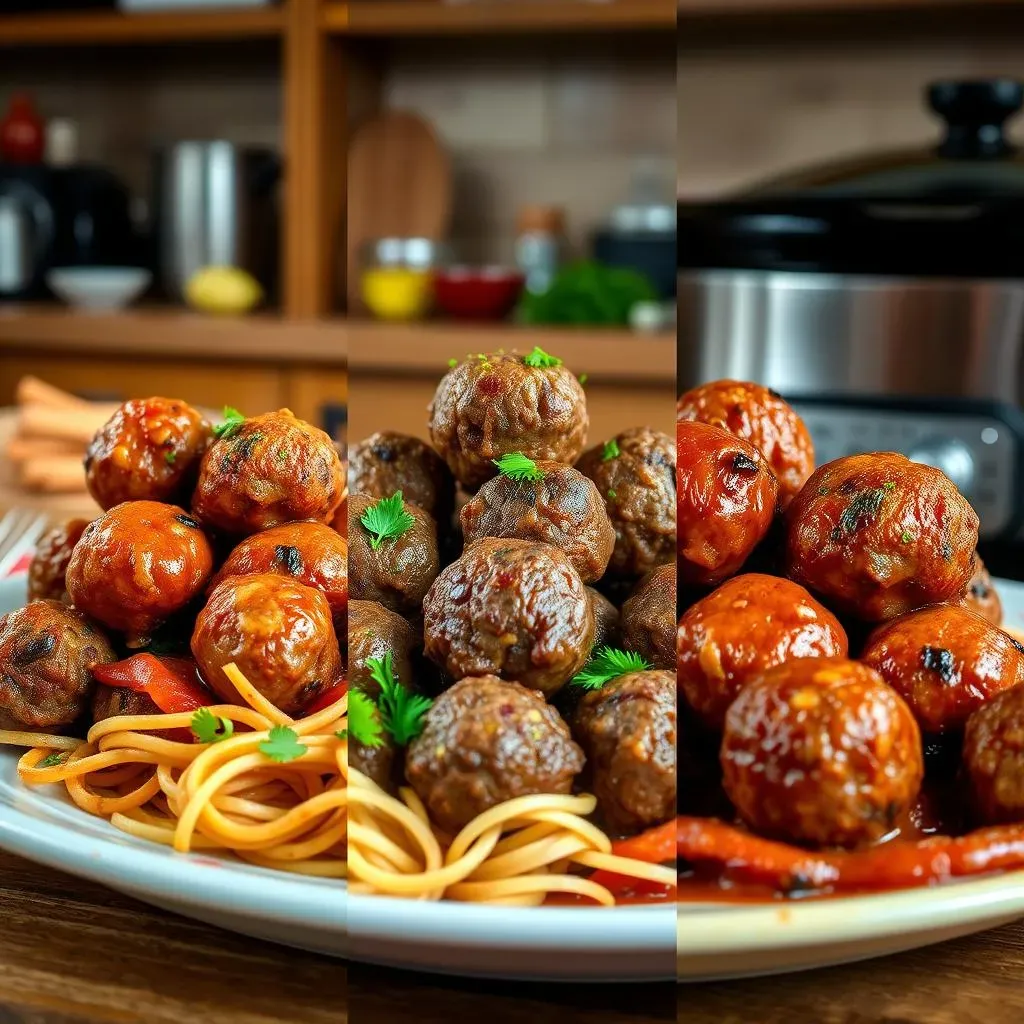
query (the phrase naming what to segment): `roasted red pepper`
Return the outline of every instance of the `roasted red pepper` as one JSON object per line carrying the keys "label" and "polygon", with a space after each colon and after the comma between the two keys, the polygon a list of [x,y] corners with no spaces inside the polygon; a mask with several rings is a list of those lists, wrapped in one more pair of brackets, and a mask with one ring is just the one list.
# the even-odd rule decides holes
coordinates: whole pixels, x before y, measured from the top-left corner
{"label": "roasted red pepper", "polygon": [[216,703],[214,696],[204,687],[197,677],[194,664],[189,658],[161,657],[146,653],[135,655],[115,663],[96,666],[92,672],[97,681],[108,686],[125,688],[148,696],[163,713],[170,714],[190,712]]}
{"label": "roasted red pepper", "polygon": [[321,693],[311,705],[304,712],[304,717],[309,717],[331,706],[340,700],[347,692],[347,680],[343,679],[338,681]]}

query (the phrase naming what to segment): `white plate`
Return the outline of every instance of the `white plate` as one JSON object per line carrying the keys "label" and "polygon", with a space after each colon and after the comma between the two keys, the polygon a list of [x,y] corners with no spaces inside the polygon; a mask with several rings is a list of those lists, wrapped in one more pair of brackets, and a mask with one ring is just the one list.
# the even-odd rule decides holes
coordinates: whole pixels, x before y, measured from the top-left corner
{"label": "white plate", "polygon": [[[680,981],[697,981],[791,972],[873,958],[928,945],[995,927],[1024,916],[1024,870],[999,876],[889,894],[810,901],[740,906],[681,904],[678,910],[677,943],[677,973]],[[1003,603],[1006,626],[1024,630],[1024,584],[996,579],[995,584]]]}

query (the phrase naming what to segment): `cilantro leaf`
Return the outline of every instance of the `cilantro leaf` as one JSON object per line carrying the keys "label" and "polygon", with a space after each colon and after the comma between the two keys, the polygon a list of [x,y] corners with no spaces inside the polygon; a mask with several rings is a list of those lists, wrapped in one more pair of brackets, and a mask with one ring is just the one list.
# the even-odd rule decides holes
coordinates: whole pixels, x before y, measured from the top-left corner
{"label": "cilantro leaf", "polygon": [[269,732],[268,739],[259,744],[259,751],[269,758],[277,763],[288,763],[305,754],[308,748],[298,740],[298,735],[291,728],[284,726],[275,726]]}
{"label": "cilantro leaf", "polygon": [[374,535],[371,539],[371,548],[377,551],[385,540],[395,540],[414,525],[414,517],[405,509],[401,490],[397,492],[389,498],[384,498],[369,506],[359,519],[368,532]]}
{"label": "cilantro leaf", "polygon": [[581,671],[571,679],[571,684],[585,689],[594,690],[602,688],[606,683],[623,675],[650,669],[650,664],[639,654],[603,645],[590,659]]}
{"label": "cilantro leaf", "polygon": [[607,462],[620,456],[621,452],[616,438],[614,438],[604,444],[602,455],[602,461]]}
{"label": "cilantro leaf", "polygon": [[245,420],[244,415],[236,409],[226,405],[223,410],[224,422],[218,425],[213,428],[213,434],[216,439],[221,439],[231,437],[240,429]]}
{"label": "cilantro leaf", "polygon": [[424,725],[423,718],[434,702],[430,699],[414,693],[400,682],[394,675],[392,653],[387,651],[383,659],[368,658],[365,663],[373,680],[379,684],[381,690],[377,703],[381,724],[399,746],[405,746],[422,733]]}
{"label": "cilantro leaf", "polygon": [[524,359],[525,365],[536,368],[550,368],[562,365],[562,360],[547,353],[537,345]]}
{"label": "cilantro leaf", "polygon": [[535,461],[520,453],[508,453],[497,460],[492,460],[502,474],[515,481],[538,481],[545,475],[543,470],[539,469]]}
{"label": "cilantro leaf", "polygon": [[193,714],[190,725],[193,734],[200,743],[216,743],[230,738],[234,733],[234,723],[229,719],[214,715],[208,708],[204,707],[199,709]]}
{"label": "cilantro leaf", "polygon": [[345,738],[349,735],[362,745],[368,747],[380,747],[383,743],[383,730],[377,706],[369,696],[361,691],[354,690],[349,693],[348,708],[348,727]]}

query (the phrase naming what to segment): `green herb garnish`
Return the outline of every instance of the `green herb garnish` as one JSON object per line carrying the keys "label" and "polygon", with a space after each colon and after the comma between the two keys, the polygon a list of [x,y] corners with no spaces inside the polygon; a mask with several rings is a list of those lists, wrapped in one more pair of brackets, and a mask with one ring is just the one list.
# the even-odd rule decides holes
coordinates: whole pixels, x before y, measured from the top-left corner
{"label": "green herb garnish", "polygon": [[365,664],[372,678],[380,687],[380,694],[377,701],[377,708],[383,729],[388,732],[399,746],[405,746],[422,733],[424,725],[423,718],[434,702],[429,698],[416,694],[402,684],[394,675],[392,654],[388,651],[383,659],[367,658]]}
{"label": "green herb garnish", "polygon": [[909,531],[903,531],[900,538],[902,543],[907,544],[911,543],[913,540],[913,534]]}
{"label": "green herb garnish", "polygon": [[259,751],[276,763],[288,763],[304,755],[308,748],[300,742],[297,733],[291,728],[284,726],[275,726],[269,732],[268,739],[259,744]]}
{"label": "green herb garnish", "polygon": [[562,360],[547,353],[538,346],[535,346],[533,350],[524,358],[525,365],[536,368],[550,368],[562,365]]}
{"label": "green herb garnish", "polygon": [[287,450],[282,448],[277,450],[276,454],[276,458],[278,462],[283,462],[287,460],[288,456]]}
{"label": "green herb garnish", "polygon": [[349,692],[348,711],[348,728],[344,737],[339,734],[339,738],[348,738],[349,733],[359,743],[367,747],[379,747],[384,743],[383,730],[377,707],[372,699],[366,694],[357,690]]}
{"label": "green herb garnish", "polygon": [[229,719],[214,715],[208,708],[204,707],[199,709],[193,714],[190,724],[193,734],[200,743],[216,743],[231,738],[234,733],[234,723]]}
{"label": "green herb garnish", "polygon": [[852,534],[865,525],[878,513],[887,494],[887,486],[869,489],[859,493],[841,513],[837,529],[840,533]]}
{"label": "green herb garnish", "polygon": [[584,372],[578,376],[578,382],[582,388],[585,385],[588,379],[588,374]]}
{"label": "green herb garnish", "polygon": [[607,493],[607,498],[611,501],[615,501],[617,497],[617,493],[615,489],[610,489]]}
{"label": "green herb garnish", "polygon": [[604,444],[603,448],[602,461],[609,461],[620,456],[621,452],[617,440],[614,438]]}
{"label": "green herb garnish", "polygon": [[167,465],[172,467],[175,465],[177,457],[177,452],[174,450],[170,450],[164,453],[164,460]]}
{"label": "green herb garnish", "polygon": [[65,752],[56,751],[49,754],[40,761],[35,767],[41,769],[49,768],[57,766],[64,762],[66,756]]}
{"label": "green herb garnish", "polygon": [[213,428],[213,436],[218,439],[227,438],[238,432],[245,420],[244,415],[236,409],[226,405],[223,410],[224,423],[217,425]]}
{"label": "green herb garnish", "polygon": [[455,358],[450,358],[448,361],[449,368],[455,368],[458,364],[458,360]]}
{"label": "green herb garnish", "polygon": [[360,518],[360,522],[372,535],[371,544],[372,550],[378,550],[384,541],[396,539],[413,526],[415,522],[414,517],[404,507],[402,492],[398,491],[390,497],[381,499],[367,508]]}
{"label": "green herb garnish", "polygon": [[501,474],[513,480],[521,482],[526,481],[537,481],[543,478],[545,472],[537,466],[536,462],[523,454],[518,452],[508,453],[497,460],[492,460],[493,464],[497,466]]}
{"label": "green herb garnish", "polygon": [[891,481],[886,481],[882,486],[883,490],[888,492],[894,490],[896,486],[895,482]]}
{"label": "green herb garnish", "polygon": [[594,690],[602,688],[606,683],[625,674],[642,671],[650,668],[650,664],[639,654],[603,645],[593,655],[581,671],[571,679],[571,684],[585,689]]}

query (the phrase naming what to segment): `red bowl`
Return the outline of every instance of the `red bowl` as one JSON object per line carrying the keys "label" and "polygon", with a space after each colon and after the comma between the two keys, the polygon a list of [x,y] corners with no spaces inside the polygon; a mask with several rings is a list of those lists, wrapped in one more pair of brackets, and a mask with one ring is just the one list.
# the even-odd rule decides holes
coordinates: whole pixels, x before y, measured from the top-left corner
{"label": "red bowl", "polygon": [[496,320],[505,318],[515,306],[525,282],[524,275],[518,271],[499,267],[453,267],[436,271],[434,282],[434,296],[435,306],[448,315],[459,319]]}

